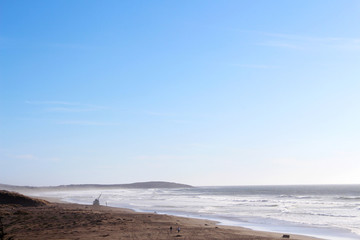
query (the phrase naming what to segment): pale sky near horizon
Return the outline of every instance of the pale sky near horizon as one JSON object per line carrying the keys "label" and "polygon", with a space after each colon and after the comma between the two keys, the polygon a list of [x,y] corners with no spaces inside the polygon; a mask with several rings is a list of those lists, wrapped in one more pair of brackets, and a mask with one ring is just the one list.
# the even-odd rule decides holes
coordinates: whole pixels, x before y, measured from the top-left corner
{"label": "pale sky near horizon", "polygon": [[355,0],[321,1],[269,1],[265,0],[231,1],[71,1],[4,1],[0,5],[0,183],[19,185],[52,185],[84,183],[124,183],[159,180],[198,185],[332,184],[360,184],[360,2]]}

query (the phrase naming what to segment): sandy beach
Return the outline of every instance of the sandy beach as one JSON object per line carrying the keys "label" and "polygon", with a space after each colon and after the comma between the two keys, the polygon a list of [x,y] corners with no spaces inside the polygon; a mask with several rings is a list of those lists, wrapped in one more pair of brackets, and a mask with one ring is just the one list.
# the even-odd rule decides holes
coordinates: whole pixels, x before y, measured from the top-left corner
{"label": "sandy beach", "polygon": [[[32,197],[29,204],[24,204],[24,201],[14,202],[13,200],[0,203],[0,215],[2,219],[3,229],[5,235],[4,239],[8,239],[12,237],[17,240],[24,239],[104,239],[132,239],[147,240],[152,239],[156,240],[167,239],[245,239],[283,239],[283,233],[272,233],[255,231],[239,227],[217,226],[215,222],[211,221],[165,215],[153,213],[139,213],[131,210],[101,206],[96,206],[62,203],[56,202],[55,199],[40,200],[34,203]],[[290,235],[290,239],[306,240],[307,239],[315,239],[310,237]],[[179,226],[180,232],[177,231]]]}

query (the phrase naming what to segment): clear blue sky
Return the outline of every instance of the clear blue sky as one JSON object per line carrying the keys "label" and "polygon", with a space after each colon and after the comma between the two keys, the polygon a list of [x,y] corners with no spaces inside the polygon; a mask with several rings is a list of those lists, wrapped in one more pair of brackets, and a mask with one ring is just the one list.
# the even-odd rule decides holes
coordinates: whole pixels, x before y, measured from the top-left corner
{"label": "clear blue sky", "polygon": [[52,185],[76,183],[121,183],[156,180],[172,181],[197,185],[296,184],[360,183],[360,2],[355,0],[321,1],[134,1],[34,1],[5,1],[0,4],[0,183],[26,185]]}

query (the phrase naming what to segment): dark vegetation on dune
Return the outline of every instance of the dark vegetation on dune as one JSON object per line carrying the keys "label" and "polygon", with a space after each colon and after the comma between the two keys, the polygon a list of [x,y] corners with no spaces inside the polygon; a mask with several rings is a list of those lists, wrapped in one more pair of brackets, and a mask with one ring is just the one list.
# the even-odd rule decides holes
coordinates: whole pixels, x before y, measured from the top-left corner
{"label": "dark vegetation on dune", "polygon": [[25,207],[35,207],[47,205],[49,204],[47,201],[38,199],[31,198],[21,194],[13,192],[6,191],[4,190],[0,190],[0,204],[17,205],[19,205]]}
{"label": "dark vegetation on dune", "polygon": [[13,240],[15,239],[11,236],[9,236],[7,237],[8,234],[4,231],[4,226],[2,220],[2,216],[0,216],[0,240]]}
{"label": "dark vegetation on dune", "polygon": [[[18,209],[18,207],[34,207],[45,206],[49,204],[47,201],[38,199],[31,198],[15,192],[11,192],[3,190],[0,190],[0,206],[9,206],[14,209]],[[5,230],[5,227],[3,223],[3,216],[8,215],[8,213],[0,211],[0,240],[14,240],[14,237],[9,235]],[[18,214],[27,215],[27,212],[20,210],[14,211],[14,215],[20,215]]]}

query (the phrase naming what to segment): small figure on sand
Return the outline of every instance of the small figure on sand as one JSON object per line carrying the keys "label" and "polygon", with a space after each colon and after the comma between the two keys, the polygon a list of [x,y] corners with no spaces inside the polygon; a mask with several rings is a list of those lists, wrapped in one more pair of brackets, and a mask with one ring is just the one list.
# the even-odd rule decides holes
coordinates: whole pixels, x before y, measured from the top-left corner
{"label": "small figure on sand", "polygon": [[180,231],[180,227],[177,228],[178,234]]}
{"label": "small figure on sand", "polygon": [[171,225],[170,227],[170,233],[171,233],[173,228],[172,227]]}

